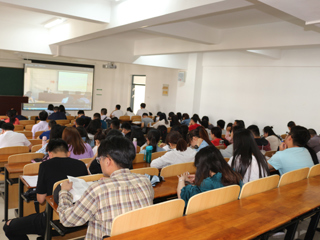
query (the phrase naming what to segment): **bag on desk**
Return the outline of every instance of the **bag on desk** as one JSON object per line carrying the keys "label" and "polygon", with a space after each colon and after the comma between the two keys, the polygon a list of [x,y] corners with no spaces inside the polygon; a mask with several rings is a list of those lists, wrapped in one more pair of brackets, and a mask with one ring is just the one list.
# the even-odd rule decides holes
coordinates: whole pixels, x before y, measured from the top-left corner
{"label": "bag on desk", "polygon": [[28,190],[24,193],[23,194],[23,198],[26,199],[24,200],[28,202],[37,200],[36,193],[36,188],[33,188]]}

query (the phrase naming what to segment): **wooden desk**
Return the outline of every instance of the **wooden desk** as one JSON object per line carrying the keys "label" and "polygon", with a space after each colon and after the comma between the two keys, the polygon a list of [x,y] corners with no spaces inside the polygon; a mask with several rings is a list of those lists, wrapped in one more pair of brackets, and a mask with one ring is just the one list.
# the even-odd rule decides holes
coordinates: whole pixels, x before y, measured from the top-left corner
{"label": "wooden desk", "polygon": [[269,231],[287,223],[299,216],[313,209],[317,209],[320,205],[320,176],[307,179],[246,198],[193,214],[145,228],[137,230],[109,238],[111,240],[130,239],[133,235],[135,239],[201,239],[253,239]]}
{"label": "wooden desk", "polygon": [[[17,208],[18,208],[18,184],[12,184],[14,183],[11,179],[16,179],[23,173],[23,169],[25,165],[30,163],[17,163],[15,164],[5,164],[4,166],[5,176],[5,180],[4,205],[4,220],[7,221],[8,219],[8,209]],[[9,203],[9,199],[10,197],[10,201]]]}
{"label": "wooden desk", "polygon": [[150,163],[142,162],[138,163],[133,163],[133,169],[143,168],[148,167],[150,167]]}

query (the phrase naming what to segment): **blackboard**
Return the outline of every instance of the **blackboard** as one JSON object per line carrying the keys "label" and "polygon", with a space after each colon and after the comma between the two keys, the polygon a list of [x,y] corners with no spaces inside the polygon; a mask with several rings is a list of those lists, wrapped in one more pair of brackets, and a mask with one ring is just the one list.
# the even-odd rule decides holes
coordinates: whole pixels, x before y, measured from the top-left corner
{"label": "blackboard", "polygon": [[20,68],[16,68],[0,67],[0,95],[11,96],[23,96],[23,91],[24,73],[24,69]]}

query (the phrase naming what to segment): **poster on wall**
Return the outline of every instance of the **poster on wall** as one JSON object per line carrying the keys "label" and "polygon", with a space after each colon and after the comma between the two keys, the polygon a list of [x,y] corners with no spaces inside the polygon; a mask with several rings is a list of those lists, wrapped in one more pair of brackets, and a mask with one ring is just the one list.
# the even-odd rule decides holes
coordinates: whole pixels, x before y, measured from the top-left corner
{"label": "poster on wall", "polygon": [[169,86],[169,84],[163,84],[162,93],[163,96],[168,96]]}

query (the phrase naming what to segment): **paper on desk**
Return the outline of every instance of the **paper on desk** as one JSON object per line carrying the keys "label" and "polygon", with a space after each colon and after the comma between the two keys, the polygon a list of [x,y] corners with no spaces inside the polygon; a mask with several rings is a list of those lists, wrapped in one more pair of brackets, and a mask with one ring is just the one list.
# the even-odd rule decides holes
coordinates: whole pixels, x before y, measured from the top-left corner
{"label": "paper on desk", "polygon": [[35,187],[37,186],[38,176],[38,175],[34,176],[23,176],[24,180],[27,182],[30,187]]}
{"label": "paper on desk", "polygon": [[73,177],[71,176],[67,176],[69,181],[73,183],[72,190],[71,188],[70,192],[73,196],[73,202],[75,202],[79,200],[83,194],[87,189],[93,182],[86,182],[85,180],[78,178]]}

